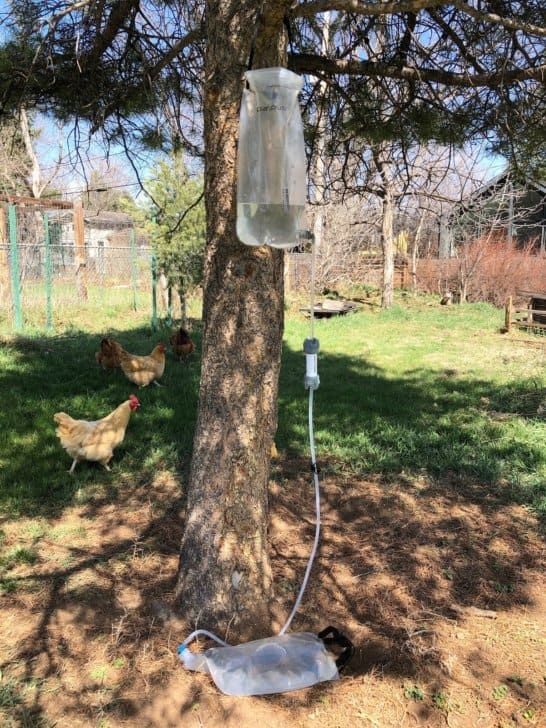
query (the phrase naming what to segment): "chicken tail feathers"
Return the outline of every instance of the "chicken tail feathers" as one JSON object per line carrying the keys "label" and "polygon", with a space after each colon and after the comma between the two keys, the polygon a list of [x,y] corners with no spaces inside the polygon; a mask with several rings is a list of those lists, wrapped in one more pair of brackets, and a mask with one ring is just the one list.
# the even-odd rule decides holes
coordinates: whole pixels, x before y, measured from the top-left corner
{"label": "chicken tail feathers", "polygon": [[120,365],[120,352],[123,351],[122,347],[116,340],[105,337],[101,339],[99,351],[95,352],[95,358],[98,364],[102,366],[103,368],[108,369],[118,368]]}

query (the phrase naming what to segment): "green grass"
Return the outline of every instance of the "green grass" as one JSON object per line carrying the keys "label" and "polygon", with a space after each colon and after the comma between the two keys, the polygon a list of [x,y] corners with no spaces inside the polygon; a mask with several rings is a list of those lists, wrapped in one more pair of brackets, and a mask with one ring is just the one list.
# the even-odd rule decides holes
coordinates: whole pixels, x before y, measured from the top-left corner
{"label": "green grass", "polygon": [[[95,364],[94,355],[102,335],[107,333],[117,337],[131,352],[148,354],[159,340],[167,342],[170,331],[165,327],[154,333],[147,322],[135,317],[117,318],[115,328],[106,321],[95,320],[93,331],[69,328],[61,335],[47,336],[42,333],[31,336],[6,338],[0,347],[0,378],[3,402],[0,414],[0,510],[13,516],[48,517],[69,503],[84,503],[100,494],[114,500],[118,479],[152,478],[158,470],[182,470],[188,465],[195,421],[200,364],[197,353],[189,365],[177,363],[169,352],[162,387],[135,388],[119,371],[106,373]],[[142,405],[131,418],[124,442],[116,449],[109,474],[97,464],[79,463],[73,478],[66,473],[72,461],[56,439],[53,413],[64,410],[76,418],[97,419],[106,415],[134,391]],[[37,520],[26,537],[39,538],[43,528]],[[197,329],[194,333],[200,350],[200,335]]]}
{"label": "green grass", "polygon": [[[53,279],[51,299],[51,330],[57,333],[75,331],[94,331],[103,327],[124,328],[152,321],[152,296],[148,276],[140,273],[135,299],[131,280],[116,283],[108,280],[103,287],[92,283],[87,284],[87,299],[83,301],[79,300],[74,282],[69,282]],[[15,332],[14,312],[11,306],[0,307],[0,336],[16,333],[33,336],[41,335],[46,331],[47,323],[46,284],[25,281],[20,292],[22,327],[19,332]],[[189,316],[196,316],[200,314],[200,301],[194,298],[189,301]],[[157,316],[165,315],[161,301],[158,296],[157,305]],[[173,307],[176,313],[178,308],[177,304]],[[137,311],[132,310],[136,302]],[[77,328],[72,324],[77,321]]]}
{"label": "green grass", "polygon": [[[401,296],[396,306],[386,312],[364,307],[354,315],[315,321],[315,335],[320,339],[319,372],[321,383],[315,397],[315,430],[318,460],[360,476],[372,474],[411,477],[424,473],[434,478],[466,477],[507,498],[546,513],[545,377],[541,339],[519,334],[501,336],[502,313],[487,305],[439,307],[428,300]],[[115,334],[131,352],[148,353],[159,339],[167,340],[169,330],[151,331],[148,316],[106,311],[83,320],[80,329],[66,322],[63,334],[48,336],[38,331],[33,336],[0,338],[0,381],[3,394],[0,423],[0,511],[11,517],[24,515],[36,519],[23,535],[28,548],[41,537],[45,520],[68,504],[84,504],[99,496],[115,501],[119,482],[151,480],[158,470],[184,471],[189,464],[196,413],[199,376],[199,355],[186,367],[169,356],[162,388],[150,387],[137,392],[142,405],[130,421],[125,440],[115,453],[110,474],[95,464],[79,463],[73,479],[65,472],[72,463],[55,436],[53,413],[62,409],[75,417],[95,419],[104,416],[135,390],[120,372],[105,373],[93,363],[100,335]],[[307,394],[303,386],[305,364],[301,343],[309,334],[309,323],[297,312],[288,312],[280,386],[278,448],[288,453],[307,455]],[[199,352],[201,348],[199,331],[195,332]]]}
{"label": "green grass", "polygon": [[[451,476],[471,478],[509,499],[518,500],[546,514],[546,381],[543,352],[532,339],[529,346],[523,336],[505,337],[499,333],[502,313],[484,304],[448,307],[427,306],[409,299],[387,311],[363,311],[349,316],[315,321],[314,334],[320,340],[319,373],[322,382],[315,396],[315,430],[318,458],[333,458],[359,476],[375,473],[413,475],[424,472],[434,477]],[[309,333],[309,323],[289,317],[286,328],[286,345],[280,389],[279,435],[277,446],[300,449],[306,435],[307,399],[302,384],[304,368],[302,341]]]}
{"label": "green grass", "polygon": [[38,554],[35,549],[20,546],[16,546],[3,553],[0,559],[0,566],[7,570],[11,569],[18,565],[32,565],[38,560]]}

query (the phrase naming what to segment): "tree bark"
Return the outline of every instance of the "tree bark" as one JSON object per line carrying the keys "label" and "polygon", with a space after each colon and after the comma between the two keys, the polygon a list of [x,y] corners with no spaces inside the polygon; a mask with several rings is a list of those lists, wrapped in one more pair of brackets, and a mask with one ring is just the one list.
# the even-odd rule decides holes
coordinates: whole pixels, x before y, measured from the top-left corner
{"label": "tree bark", "polygon": [[31,178],[30,189],[34,198],[40,198],[43,187],[41,183],[41,173],[40,166],[33,144],[26,109],[22,106],[19,113],[19,127],[26,151],[31,164]]}
{"label": "tree bark", "polygon": [[202,368],[198,413],[188,493],[186,525],[181,547],[179,574],[174,607],[194,625],[214,630],[234,641],[267,635],[271,626],[272,578],[267,541],[269,458],[277,423],[277,401],[283,327],[283,252],[266,247],[253,248],[242,245],[236,237],[236,148],[243,81],[257,24],[254,67],[283,65],[285,45],[283,18],[286,3],[265,2],[259,19],[259,5],[250,0],[208,0],[206,8],[207,44],[204,78],[205,188],[207,231],[204,284]]}
{"label": "tree bark", "polygon": [[394,259],[393,226],[394,203],[391,189],[389,185],[386,185],[382,202],[382,235],[383,257],[383,276],[382,297],[381,304],[382,308],[389,308],[394,303]]}
{"label": "tree bark", "polygon": [[169,305],[168,298],[168,292],[169,284],[164,271],[161,271],[158,280],[160,290],[160,294],[163,306],[167,313]]}
{"label": "tree bark", "polygon": [[419,220],[414,237],[413,246],[411,256],[411,269],[412,291],[413,295],[417,295],[417,264],[419,257],[419,249],[422,231],[424,224],[426,213],[425,211],[420,211]]}
{"label": "tree bark", "polygon": [[[315,253],[317,257],[323,255],[324,204],[325,198],[324,194],[325,176],[325,150],[327,119],[327,108],[324,100],[327,89],[327,83],[322,79],[318,83],[319,93],[321,98],[317,106],[317,130],[316,155],[314,171],[316,213],[313,224]],[[321,32],[321,53],[327,54],[330,41],[330,30],[331,14],[328,10],[324,14]]]}
{"label": "tree bark", "polygon": [[381,180],[382,192],[382,240],[383,262],[383,274],[381,308],[389,308],[394,303],[394,236],[393,232],[394,210],[394,201],[393,186],[389,174],[388,148],[383,143],[372,149],[373,159]]}

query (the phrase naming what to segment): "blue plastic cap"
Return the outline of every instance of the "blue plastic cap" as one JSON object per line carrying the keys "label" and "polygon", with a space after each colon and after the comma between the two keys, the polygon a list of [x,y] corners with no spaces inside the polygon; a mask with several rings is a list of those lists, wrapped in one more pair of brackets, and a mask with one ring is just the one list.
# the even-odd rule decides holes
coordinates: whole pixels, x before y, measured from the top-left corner
{"label": "blue plastic cap", "polygon": [[186,646],[184,644],[180,644],[177,651],[179,656],[186,650]]}

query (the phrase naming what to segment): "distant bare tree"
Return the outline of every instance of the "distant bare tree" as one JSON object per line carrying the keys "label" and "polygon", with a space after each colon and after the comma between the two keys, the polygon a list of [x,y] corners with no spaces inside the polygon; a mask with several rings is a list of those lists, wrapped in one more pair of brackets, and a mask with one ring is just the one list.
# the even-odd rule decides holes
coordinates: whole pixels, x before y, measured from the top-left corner
{"label": "distant bare tree", "polygon": [[[389,148],[384,144],[377,154],[383,169],[383,176],[374,171],[372,159],[368,176],[360,194],[343,195],[330,193],[330,200],[323,210],[324,229],[320,249],[317,253],[317,281],[324,287],[331,287],[340,282],[362,282],[366,280],[368,269],[367,262],[372,258],[377,266],[377,256],[384,256],[386,237],[392,262],[396,254],[408,254],[412,263],[412,274],[415,280],[417,261],[421,255],[438,255],[439,222],[447,219],[452,208],[483,182],[484,171],[479,169],[470,154],[452,151],[449,147],[416,145],[403,154],[395,147]],[[390,190],[385,204],[385,185]],[[407,241],[403,250],[400,246],[400,240]]]}
{"label": "distant bare tree", "polygon": [[129,178],[121,167],[111,162],[101,162],[90,171],[86,183],[86,188],[81,197],[84,207],[97,212],[106,211],[123,211],[127,202],[131,202],[132,198],[126,186],[129,182]]}
{"label": "distant bare tree", "polygon": [[39,160],[36,148],[40,132],[36,130],[35,126],[25,107],[21,106],[17,113],[0,124],[0,183],[2,192],[39,199],[56,178],[59,172],[63,159],[63,141],[59,125],[58,128],[57,152],[55,162],[47,168],[47,173]]}

